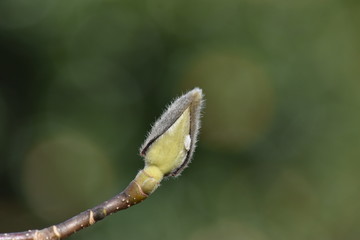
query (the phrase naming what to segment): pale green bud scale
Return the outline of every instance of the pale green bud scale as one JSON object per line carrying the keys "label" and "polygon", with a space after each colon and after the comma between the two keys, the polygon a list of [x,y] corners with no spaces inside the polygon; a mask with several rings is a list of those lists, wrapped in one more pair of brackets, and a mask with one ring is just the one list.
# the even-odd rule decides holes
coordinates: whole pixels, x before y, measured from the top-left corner
{"label": "pale green bud scale", "polygon": [[189,135],[190,131],[190,112],[188,107],[183,113],[169,129],[163,134],[154,141],[151,146],[148,150],[145,156],[145,162],[147,166],[154,166],[158,167],[163,174],[167,175],[175,169],[180,167],[184,161],[187,155],[188,151],[185,145]]}

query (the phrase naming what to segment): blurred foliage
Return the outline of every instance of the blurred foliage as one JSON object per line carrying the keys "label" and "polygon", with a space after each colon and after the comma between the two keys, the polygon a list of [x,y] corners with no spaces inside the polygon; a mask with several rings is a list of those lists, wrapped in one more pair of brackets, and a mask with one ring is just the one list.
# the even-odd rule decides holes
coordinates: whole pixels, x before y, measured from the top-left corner
{"label": "blurred foliage", "polygon": [[152,123],[172,97],[196,86],[203,88],[207,99],[199,145],[194,161],[179,180],[168,181],[149,199],[140,205],[115,215],[71,237],[75,239],[188,239],[192,240],[219,239],[279,240],[284,239],[360,239],[360,195],[360,127],[360,29],[360,2],[348,0],[287,1],[283,0],[240,0],[208,1],[148,0],[142,1],[86,0],[70,1],[48,0],[1,0],[0,8],[0,232],[20,231],[54,224],[109,198],[124,188],[143,165],[137,151]]}

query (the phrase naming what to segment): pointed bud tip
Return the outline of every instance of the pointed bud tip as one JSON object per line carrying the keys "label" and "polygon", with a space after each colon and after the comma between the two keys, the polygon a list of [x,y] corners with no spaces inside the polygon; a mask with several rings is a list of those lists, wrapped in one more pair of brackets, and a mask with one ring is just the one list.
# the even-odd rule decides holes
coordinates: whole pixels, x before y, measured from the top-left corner
{"label": "pointed bud tip", "polygon": [[203,94],[202,89],[201,89],[197,87],[195,88],[189,92],[189,93],[193,95],[195,101],[196,100],[201,100],[203,98]]}

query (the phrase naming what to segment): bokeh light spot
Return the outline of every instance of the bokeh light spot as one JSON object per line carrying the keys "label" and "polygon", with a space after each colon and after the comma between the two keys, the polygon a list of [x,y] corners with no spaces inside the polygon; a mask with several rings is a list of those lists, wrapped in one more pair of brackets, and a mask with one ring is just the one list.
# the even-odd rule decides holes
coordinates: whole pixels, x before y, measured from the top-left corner
{"label": "bokeh light spot", "polygon": [[184,80],[186,86],[194,85],[198,85],[202,87],[206,95],[206,105],[208,106],[205,110],[206,118],[204,121],[202,140],[215,148],[222,148],[235,151],[242,150],[252,145],[257,140],[264,135],[272,119],[274,105],[272,84],[260,62],[255,62],[244,56],[226,51],[220,52],[207,52],[199,56],[195,57],[193,63],[187,73]]}
{"label": "bokeh light spot", "polygon": [[64,134],[63,134],[41,141],[32,148],[27,157],[24,165],[23,178],[26,197],[29,204],[34,212],[42,218],[49,221],[59,220],[72,215],[97,203],[105,198],[110,190],[114,190],[114,173],[108,159],[97,146],[86,139],[72,134]]}

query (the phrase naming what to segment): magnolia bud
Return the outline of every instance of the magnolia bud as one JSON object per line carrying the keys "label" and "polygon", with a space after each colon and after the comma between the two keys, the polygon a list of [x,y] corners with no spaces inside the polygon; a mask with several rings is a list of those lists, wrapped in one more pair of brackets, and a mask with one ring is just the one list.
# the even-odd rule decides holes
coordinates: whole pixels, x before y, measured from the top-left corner
{"label": "magnolia bud", "polygon": [[195,148],[200,125],[200,114],[203,103],[203,98],[202,89],[196,88],[191,91],[176,99],[167,109],[155,123],[153,126],[140,150],[140,154],[145,158],[145,166],[144,171],[153,178],[161,180],[163,176],[178,176],[188,165],[192,157]]}

